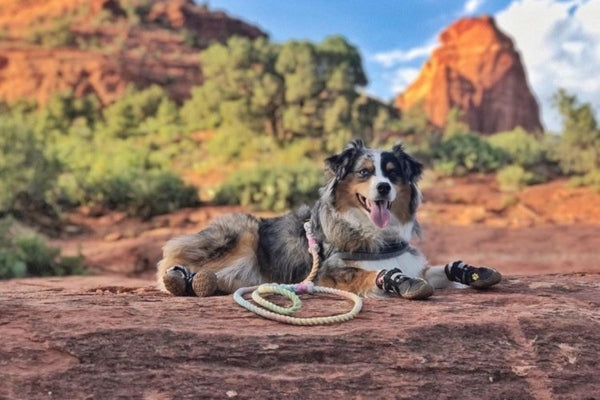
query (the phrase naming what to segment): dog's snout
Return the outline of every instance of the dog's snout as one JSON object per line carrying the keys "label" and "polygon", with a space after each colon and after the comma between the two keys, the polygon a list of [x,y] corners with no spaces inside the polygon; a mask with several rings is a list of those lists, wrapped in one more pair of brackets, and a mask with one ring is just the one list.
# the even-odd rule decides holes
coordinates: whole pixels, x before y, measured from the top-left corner
{"label": "dog's snout", "polygon": [[391,189],[391,185],[388,183],[383,182],[378,184],[377,184],[376,188],[378,193],[379,194],[383,196],[387,195],[390,193]]}

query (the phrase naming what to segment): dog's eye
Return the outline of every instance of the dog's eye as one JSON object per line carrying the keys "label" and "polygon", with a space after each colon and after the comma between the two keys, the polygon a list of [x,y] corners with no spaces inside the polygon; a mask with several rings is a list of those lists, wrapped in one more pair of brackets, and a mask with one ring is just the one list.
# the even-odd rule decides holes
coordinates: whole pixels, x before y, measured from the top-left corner
{"label": "dog's eye", "polygon": [[370,171],[369,169],[365,168],[361,169],[358,172],[359,177],[363,177],[362,178],[369,176],[371,172]]}

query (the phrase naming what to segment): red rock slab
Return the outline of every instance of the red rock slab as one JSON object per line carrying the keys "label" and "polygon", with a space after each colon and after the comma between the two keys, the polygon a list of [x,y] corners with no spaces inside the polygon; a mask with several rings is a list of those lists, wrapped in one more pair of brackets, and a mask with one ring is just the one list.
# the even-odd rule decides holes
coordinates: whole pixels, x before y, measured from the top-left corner
{"label": "red rock slab", "polygon": [[[242,399],[319,398],[448,399],[590,399],[600,393],[598,366],[600,350],[600,274],[568,274],[508,278],[493,290],[482,292],[452,289],[438,291],[430,300],[418,302],[395,299],[387,301],[367,299],[359,316],[350,322],[332,326],[298,327],[265,320],[237,306],[229,296],[205,298],[177,298],[155,291],[150,281],[113,277],[79,277],[12,280],[0,283],[0,399],[116,399],[120,398],[161,399],[235,398]],[[326,315],[348,308],[346,301],[325,297],[305,297],[303,315]]]}

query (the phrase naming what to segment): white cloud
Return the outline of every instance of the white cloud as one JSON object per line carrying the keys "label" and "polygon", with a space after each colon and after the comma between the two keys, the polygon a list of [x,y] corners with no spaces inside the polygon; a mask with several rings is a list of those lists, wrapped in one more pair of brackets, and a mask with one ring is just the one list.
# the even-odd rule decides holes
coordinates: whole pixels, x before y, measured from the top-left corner
{"label": "white cloud", "polygon": [[[543,124],[548,131],[559,131],[561,127],[560,115],[552,105],[552,96],[560,87],[576,95],[580,102],[588,102],[592,104],[597,116],[600,116],[600,0],[512,0],[508,6],[495,15],[499,28],[513,38],[516,47],[520,54],[528,75],[528,80],[540,106]],[[394,94],[404,91],[419,74],[418,64],[427,58],[438,45],[437,36],[428,40],[424,45],[406,49],[399,49],[375,54],[369,59],[385,69],[384,76]],[[480,8],[484,0],[464,2],[464,9],[476,10]]]}
{"label": "white cloud", "polygon": [[386,52],[377,53],[373,56],[373,60],[378,63],[387,68],[400,64],[426,57],[430,55],[436,45],[433,41],[430,41],[423,46],[413,48],[406,50],[397,49]]}
{"label": "white cloud", "polygon": [[482,0],[467,0],[464,5],[463,8],[463,14],[472,14],[476,12],[482,5],[485,2]]}
{"label": "white cloud", "polygon": [[516,47],[520,52],[528,74],[530,84],[540,103],[544,125],[549,130],[556,131],[560,130],[560,120],[558,112],[552,106],[552,95],[561,87],[574,94],[583,102],[590,102],[598,113],[600,109],[600,80],[598,76],[600,69],[600,2],[596,0],[514,0],[508,7],[497,14],[496,18],[499,27],[513,37]]}
{"label": "white cloud", "polygon": [[410,84],[414,82],[418,75],[421,69],[415,68],[398,68],[392,76],[392,89],[394,93],[400,93],[404,91]]}

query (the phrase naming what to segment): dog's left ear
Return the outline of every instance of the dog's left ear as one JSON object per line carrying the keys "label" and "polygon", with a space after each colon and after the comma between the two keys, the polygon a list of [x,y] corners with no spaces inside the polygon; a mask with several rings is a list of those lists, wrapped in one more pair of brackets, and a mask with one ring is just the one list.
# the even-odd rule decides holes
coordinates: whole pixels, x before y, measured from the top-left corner
{"label": "dog's left ear", "polygon": [[339,180],[343,179],[350,171],[353,165],[360,153],[365,147],[364,142],[360,138],[349,143],[341,153],[328,157],[325,161],[326,165],[335,178]]}
{"label": "dog's left ear", "polygon": [[422,174],[423,170],[423,164],[404,151],[404,147],[402,143],[398,142],[397,144],[392,147],[392,152],[398,160],[402,169],[402,173],[403,177],[406,182],[414,183],[418,181]]}

